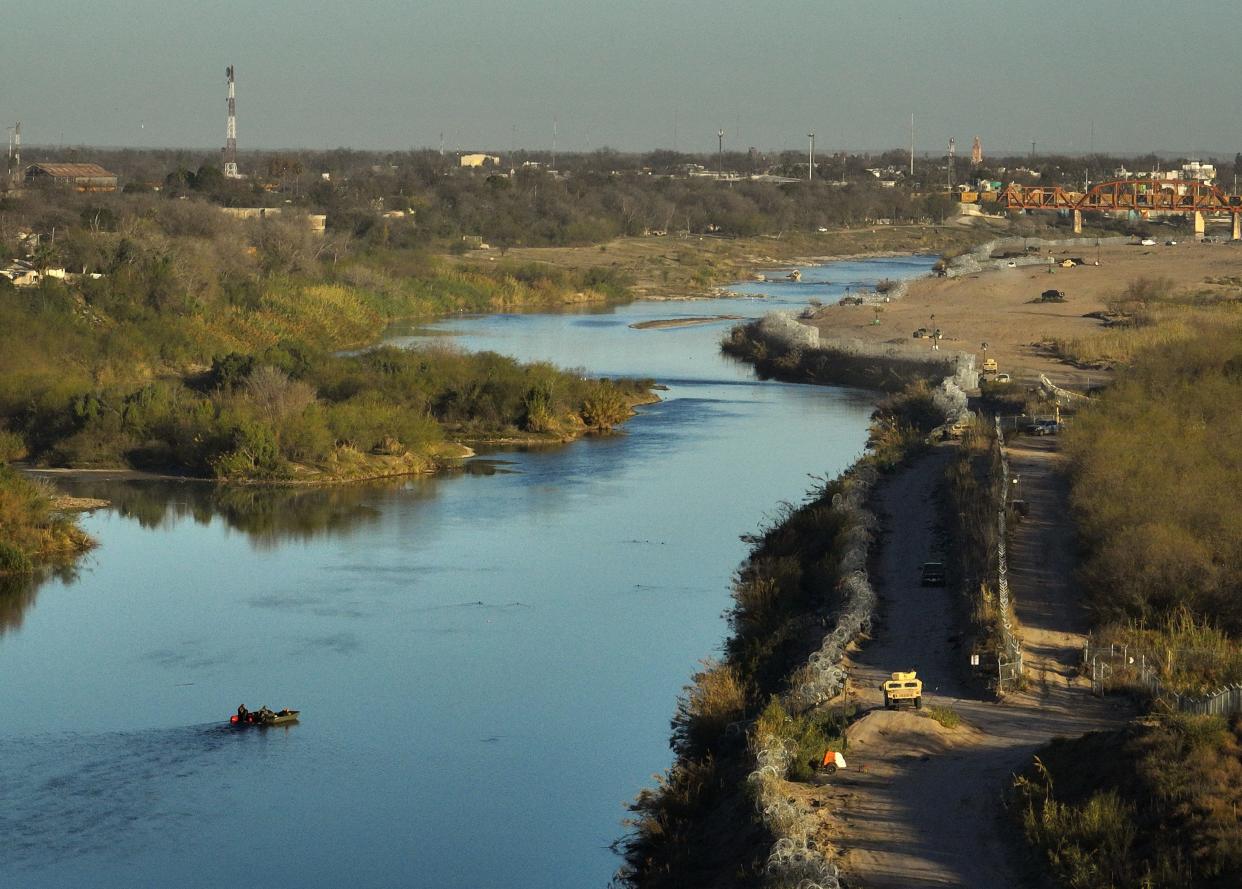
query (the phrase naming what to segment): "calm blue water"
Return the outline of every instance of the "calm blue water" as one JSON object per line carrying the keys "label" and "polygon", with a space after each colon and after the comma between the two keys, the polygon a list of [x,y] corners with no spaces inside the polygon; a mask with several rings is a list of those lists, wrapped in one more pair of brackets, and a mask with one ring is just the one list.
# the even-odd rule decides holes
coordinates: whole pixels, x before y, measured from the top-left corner
{"label": "calm blue water", "polygon": [[[466,474],[322,491],[240,491],[193,483],[76,483],[73,488],[115,501],[84,523],[101,544],[69,575],[0,593],[0,886],[208,886],[234,875],[243,864],[280,866],[279,886],[604,887],[619,862],[607,846],[622,833],[623,804],[669,763],[668,726],[676,695],[700,659],[719,649],[731,575],[746,552],[738,536],[756,529],[782,500],[800,498],[812,474],[833,475],[861,452],[870,405],[864,393],[756,382],[746,368],[721,357],[716,346],[727,323],[666,330],[632,330],[639,320],[723,313],[748,315],[836,296],[848,285],[927,272],[931,258],[904,258],[806,268],[801,284],[739,286],[766,298],[642,303],[594,315],[523,315],[452,319],[434,327],[463,345],[581,367],[591,374],[652,376],[669,386],[664,402],[643,409],[621,435],[537,452],[492,454]],[[234,733],[220,725],[242,703],[302,708],[304,721],[293,728]]]}

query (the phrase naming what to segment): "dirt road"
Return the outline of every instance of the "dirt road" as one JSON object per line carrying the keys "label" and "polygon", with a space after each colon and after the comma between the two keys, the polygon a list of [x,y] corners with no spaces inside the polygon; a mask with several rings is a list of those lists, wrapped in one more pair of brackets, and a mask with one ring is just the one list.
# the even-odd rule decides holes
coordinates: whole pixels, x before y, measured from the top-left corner
{"label": "dirt road", "polygon": [[[823,790],[826,809],[838,816],[827,840],[837,847],[851,886],[889,889],[946,886],[992,889],[1022,885],[1000,817],[999,800],[1011,773],[1025,766],[1038,747],[1056,735],[1076,735],[1125,719],[1125,710],[1092,698],[1081,685],[1064,681],[1032,682],[1028,692],[995,704],[974,691],[962,679],[968,654],[957,644],[958,618],[950,590],[920,586],[918,566],[938,549],[933,494],[953,451],[942,446],[883,484],[878,495],[884,536],[874,580],[882,601],[882,621],[855,659],[850,676],[858,702],[878,708],[850,727],[849,767]],[[1047,582],[1070,577],[1073,553],[1063,532],[1065,490],[1041,444],[1030,456],[1023,452],[1016,461],[1032,516],[1020,527],[1012,559],[1012,589],[1020,610],[1038,631],[1032,655],[1049,676],[1068,675],[1084,623],[1069,582]],[[962,719],[961,725],[949,728],[916,713],[883,711],[880,684],[892,670],[917,669],[924,682],[924,707],[951,707]]]}
{"label": "dirt road", "polygon": [[1009,552],[1009,574],[1018,619],[1021,626],[1027,675],[1040,686],[1051,683],[1089,688],[1089,679],[1078,675],[1083,636],[1089,627],[1074,581],[1075,540],[1071,523],[1067,520],[1069,487],[1056,437],[1025,437],[1012,441],[1007,450],[1015,497],[1026,500],[1030,512],[1012,531]]}

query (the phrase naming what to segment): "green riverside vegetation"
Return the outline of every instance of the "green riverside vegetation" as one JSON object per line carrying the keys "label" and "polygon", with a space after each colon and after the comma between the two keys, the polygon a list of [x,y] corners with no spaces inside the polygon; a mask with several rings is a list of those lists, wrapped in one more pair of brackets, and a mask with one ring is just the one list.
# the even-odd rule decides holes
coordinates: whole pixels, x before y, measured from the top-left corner
{"label": "green riverside vegetation", "polygon": [[[446,347],[341,355],[336,350],[372,342],[394,318],[626,298],[626,280],[614,270],[565,271],[515,262],[468,270],[416,250],[374,249],[328,254],[302,217],[236,221],[207,203],[128,196],[124,203],[92,212],[88,206],[58,230],[57,263],[100,271],[22,289],[0,282],[0,427],[12,456],[74,467],[124,466],[232,480],[332,480],[425,471],[463,452],[450,440],[563,440],[588,431],[607,431],[628,416],[632,404],[647,397],[643,385],[590,380],[543,365],[526,366],[494,354],[469,355]],[[48,216],[65,216],[86,198],[50,193],[23,199],[12,217],[38,231]],[[49,264],[37,247],[31,262]]]}
{"label": "green riverside vegetation", "polygon": [[[28,573],[40,564],[62,564],[90,546],[90,538],[62,511],[57,508],[49,486],[23,477],[10,467],[0,461],[0,576]],[[0,594],[5,590],[0,584]]]}

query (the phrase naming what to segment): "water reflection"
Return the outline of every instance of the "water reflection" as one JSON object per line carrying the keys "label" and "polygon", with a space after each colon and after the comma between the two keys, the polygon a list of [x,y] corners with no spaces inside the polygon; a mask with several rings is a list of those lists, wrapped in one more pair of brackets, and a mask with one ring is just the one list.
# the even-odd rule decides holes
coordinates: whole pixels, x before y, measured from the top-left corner
{"label": "water reflection", "polygon": [[350,485],[309,488],[225,485],[203,482],[129,481],[95,481],[80,478],[60,483],[72,495],[107,499],[121,516],[134,520],[146,530],[167,529],[188,518],[204,526],[219,517],[231,529],[245,533],[257,548],[271,548],[286,542],[306,542],[322,535],[350,535],[378,521],[380,512],[375,505],[377,491],[401,490],[413,500],[434,498],[436,479],[397,478]]}
{"label": "water reflection", "polygon": [[77,573],[73,566],[62,566],[32,574],[0,575],[0,637],[10,631],[15,631],[21,628],[26,612],[34,605],[39,588],[49,579],[57,578],[67,585],[76,579]]}

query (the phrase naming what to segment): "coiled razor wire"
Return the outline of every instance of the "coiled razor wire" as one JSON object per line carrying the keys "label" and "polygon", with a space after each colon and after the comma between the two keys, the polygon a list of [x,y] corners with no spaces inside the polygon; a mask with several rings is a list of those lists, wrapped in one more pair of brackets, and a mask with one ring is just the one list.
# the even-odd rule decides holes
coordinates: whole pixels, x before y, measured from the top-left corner
{"label": "coiled razor wire", "polygon": [[[870,465],[855,466],[843,479],[842,491],[833,496],[831,508],[846,519],[840,567],[844,576],[838,585],[844,601],[833,628],[826,633],[820,646],[797,673],[798,680],[784,696],[784,703],[791,709],[802,713],[842,693],[848,676],[842,664],[849,645],[871,630],[878,599],[866,571],[868,554],[879,523],[865,505],[878,479],[878,471]],[[768,889],[841,889],[840,871],[812,839],[819,823],[815,816],[783,792],[783,782],[794,752],[788,739],[767,737],[762,747],[753,751],[756,767],[748,776],[757,812],[776,839],[765,866]],[[947,411],[960,407],[960,379],[973,375],[973,356],[965,365],[959,360],[956,377],[945,378],[940,406]]]}
{"label": "coiled razor wire", "polygon": [[[840,565],[845,574],[839,586],[844,602],[832,629],[826,633],[820,647],[808,657],[805,667],[798,672],[799,680],[785,695],[785,705],[801,713],[842,693],[847,675],[841,664],[848,645],[870,630],[877,601],[866,572],[867,556],[878,523],[864,505],[879,475],[871,466],[856,467],[843,481],[843,490],[832,498],[832,509],[847,520]],[[772,834],[780,838],[774,843],[765,866],[768,886],[777,889],[840,889],[839,870],[816,845],[813,837],[819,823],[812,813],[783,794],[782,784],[794,752],[786,739],[771,737],[754,752],[756,767],[749,777],[757,811]]]}

